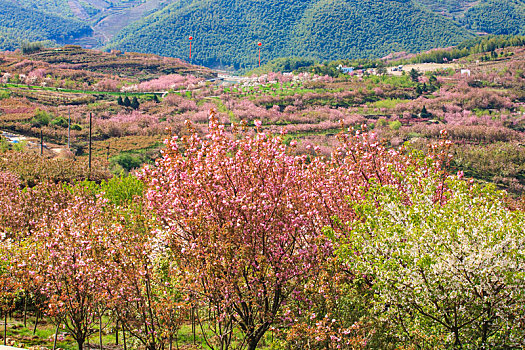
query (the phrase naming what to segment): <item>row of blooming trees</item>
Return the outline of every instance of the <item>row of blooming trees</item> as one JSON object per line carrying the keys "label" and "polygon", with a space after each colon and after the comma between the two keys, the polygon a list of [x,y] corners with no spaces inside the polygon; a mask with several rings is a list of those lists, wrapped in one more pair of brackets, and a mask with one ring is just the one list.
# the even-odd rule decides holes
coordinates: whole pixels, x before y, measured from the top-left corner
{"label": "row of blooming trees", "polygon": [[0,230],[2,234],[0,278],[2,312],[10,310],[19,294],[38,296],[43,310],[56,324],[63,324],[81,348],[96,328],[102,329],[108,316],[148,350],[171,348],[181,325],[195,319],[207,349],[256,349],[272,331],[274,347],[339,349],[384,348],[478,348],[523,346],[525,326],[525,288],[523,284],[525,236],[524,212],[508,210],[501,194],[448,175],[444,170],[449,160],[446,142],[431,148],[429,156],[385,148],[373,134],[340,134],[340,144],[330,158],[293,155],[294,142],[286,146],[281,135],[265,134],[257,120],[255,130],[245,131],[242,126],[226,129],[212,112],[207,136],[191,131],[181,138],[168,138],[163,155],[156,165],[144,168],[137,180],[124,179],[125,183],[58,185],[44,183],[22,190],[15,176],[0,172]]}

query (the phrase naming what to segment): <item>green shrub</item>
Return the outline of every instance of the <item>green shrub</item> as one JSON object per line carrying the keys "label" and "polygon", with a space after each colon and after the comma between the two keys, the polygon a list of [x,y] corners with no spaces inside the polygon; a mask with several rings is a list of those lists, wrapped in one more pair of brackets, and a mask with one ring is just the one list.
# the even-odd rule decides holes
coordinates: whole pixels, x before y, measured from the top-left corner
{"label": "green shrub", "polygon": [[65,118],[61,116],[51,121],[51,125],[60,127],[65,128],[69,127],[68,126],[68,120]]}
{"label": "green shrub", "polygon": [[402,125],[400,121],[396,120],[397,121],[393,121],[389,123],[389,126],[391,130],[398,130],[400,129]]}
{"label": "green shrub", "polygon": [[32,125],[36,127],[46,126],[50,124],[53,119],[53,115],[45,111],[38,109],[37,109],[34,116],[31,121]]}
{"label": "green shrub", "polygon": [[109,163],[113,166],[117,165],[127,172],[137,168],[141,167],[144,162],[143,156],[139,155],[135,155],[127,153],[123,153],[118,155],[111,158]]}

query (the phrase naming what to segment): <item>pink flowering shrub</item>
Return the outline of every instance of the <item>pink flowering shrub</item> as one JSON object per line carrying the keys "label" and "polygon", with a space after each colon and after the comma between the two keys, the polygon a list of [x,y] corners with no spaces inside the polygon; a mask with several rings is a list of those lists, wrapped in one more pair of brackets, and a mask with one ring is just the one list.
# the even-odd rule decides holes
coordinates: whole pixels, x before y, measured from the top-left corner
{"label": "pink flowering shrub", "polygon": [[159,77],[159,78],[148,81],[143,82],[139,84],[135,87],[135,90],[144,92],[155,91],[177,90],[180,89],[192,89],[196,87],[199,83],[203,81],[203,78],[198,78],[192,75],[187,75],[185,76],[176,74],[172,74]]}
{"label": "pink flowering shrub", "polygon": [[94,85],[94,90],[97,91],[109,91],[113,92],[120,91],[119,85],[121,84],[117,81],[118,80],[108,78],[104,78]]}
{"label": "pink flowering shrub", "polygon": [[164,122],[160,122],[156,116],[145,114],[139,111],[132,111],[130,112],[122,112],[107,118],[98,118],[94,120],[94,127],[99,130],[102,134],[112,137],[118,137],[130,135],[147,135],[162,134],[168,125]]}

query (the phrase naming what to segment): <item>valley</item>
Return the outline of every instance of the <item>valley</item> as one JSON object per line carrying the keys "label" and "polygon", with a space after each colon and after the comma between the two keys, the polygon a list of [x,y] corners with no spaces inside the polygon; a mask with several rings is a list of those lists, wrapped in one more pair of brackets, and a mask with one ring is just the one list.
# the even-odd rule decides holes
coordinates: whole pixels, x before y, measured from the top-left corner
{"label": "valley", "polygon": [[[123,152],[135,160],[136,167],[155,158],[168,128],[172,132],[183,132],[185,120],[193,121],[195,129],[205,131],[209,111],[214,108],[221,123],[244,123],[249,126],[257,117],[263,121],[264,129],[273,133],[287,129],[287,141],[299,140],[298,152],[303,153],[317,143],[321,154],[328,156],[334,148],[335,137],[342,125],[346,128],[358,128],[362,123],[371,126],[394,148],[408,141],[414,147],[422,147],[430,140],[439,139],[439,130],[446,129],[454,143],[457,156],[454,167],[481,180],[495,181],[501,186],[518,194],[522,193],[525,181],[520,163],[522,148],[518,147],[509,154],[511,146],[523,142],[525,108],[519,75],[525,56],[522,47],[499,49],[486,61],[487,53],[471,55],[451,63],[403,63],[400,70],[396,62],[381,75],[378,68],[356,68],[352,75],[323,76],[323,66],[315,66],[300,73],[263,73],[250,77],[240,77],[187,64],[180,60],[140,54],[104,53],[71,46],[60,49],[42,50],[27,56],[4,55],[2,66],[4,99],[0,100],[0,129],[38,139],[41,129],[46,143],[57,149],[67,143],[67,119],[70,114],[75,128],[72,132],[72,153],[84,158],[86,153],[89,114],[94,116],[93,146],[96,154],[113,171],[130,171],[130,165],[120,168],[119,161]],[[503,152],[497,164],[483,164],[481,158],[470,159],[479,152]],[[506,177],[497,177],[502,166],[513,168]],[[134,98],[137,106],[129,107]],[[38,119],[44,118],[44,125]]]}
{"label": "valley", "polygon": [[0,345],[31,350],[407,350],[525,349],[525,0],[0,0],[0,324]]}

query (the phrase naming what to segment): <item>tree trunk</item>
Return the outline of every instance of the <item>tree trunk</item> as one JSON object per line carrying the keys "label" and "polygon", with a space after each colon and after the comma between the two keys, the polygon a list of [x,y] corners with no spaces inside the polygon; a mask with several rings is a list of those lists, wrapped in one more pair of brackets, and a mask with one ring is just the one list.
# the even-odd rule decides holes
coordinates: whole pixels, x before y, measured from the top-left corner
{"label": "tree trunk", "polygon": [[99,315],[99,339],[100,349],[103,350],[102,332],[102,315]]}
{"label": "tree trunk", "polygon": [[4,334],[3,338],[4,342],[4,346],[8,345],[7,344],[7,310],[4,314]]}
{"label": "tree trunk", "polygon": [[33,335],[37,334],[36,333],[38,323],[40,314],[38,310],[36,312],[36,318],[33,331]]}
{"label": "tree trunk", "polygon": [[119,345],[119,336],[118,323],[118,319],[117,317],[115,328],[115,345]]}
{"label": "tree trunk", "polygon": [[56,329],[54,337],[53,350],[56,350],[57,340],[59,328],[60,322],[59,322],[56,327]]}
{"label": "tree trunk", "polygon": [[124,326],[122,327],[123,331],[123,342],[124,350],[127,350],[126,335],[126,331]]}
{"label": "tree trunk", "polygon": [[78,350],[83,350],[83,346],[85,339],[81,339],[83,340],[77,340],[77,344]]}
{"label": "tree trunk", "polygon": [[196,345],[196,327],[195,312],[195,308],[196,307],[192,306],[191,313],[192,332],[193,338],[193,345]]}
{"label": "tree trunk", "polygon": [[24,311],[23,318],[24,328],[27,328],[27,322],[26,324],[27,318],[27,292],[24,297]]}
{"label": "tree trunk", "polygon": [[454,349],[459,350],[457,349],[462,349],[462,345],[459,336],[459,329],[455,328],[453,328],[454,337],[455,337]]}

